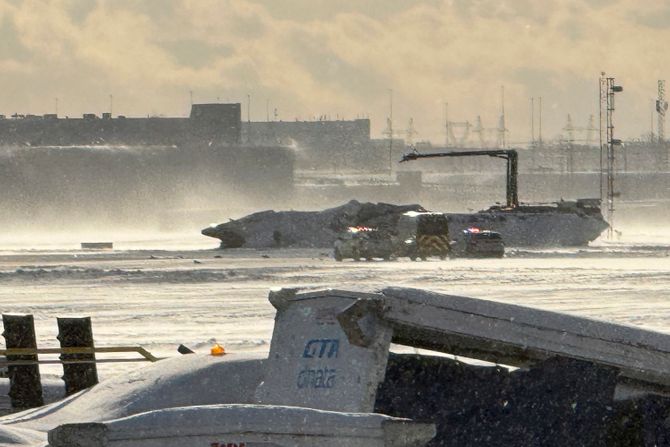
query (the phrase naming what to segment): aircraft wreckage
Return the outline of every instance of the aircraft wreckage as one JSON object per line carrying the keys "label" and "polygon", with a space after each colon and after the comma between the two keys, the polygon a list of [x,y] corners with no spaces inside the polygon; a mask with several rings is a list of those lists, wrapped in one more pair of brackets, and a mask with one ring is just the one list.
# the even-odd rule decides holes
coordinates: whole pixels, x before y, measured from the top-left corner
{"label": "aircraft wreckage", "polygon": [[[350,227],[362,226],[382,229],[393,233],[401,215],[408,212],[423,212],[428,211],[419,204],[397,205],[382,203],[363,203],[353,200],[344,205],[319,211],[263,211],[203,229],[202,235],[220,239],[222,248],[264,248],[281,247],[304,248],[331,248],[338,237]],[[562,201],[549,204],[537,205],[498,206],[474,213],[446,213],[449,224],[449,233],[456,238],[469,228],[475,227],[500,233],[507,246],[529,247],[584,246],[598,237],[608,226],[601,213],[598,199],[582,199],[575,201]]]}

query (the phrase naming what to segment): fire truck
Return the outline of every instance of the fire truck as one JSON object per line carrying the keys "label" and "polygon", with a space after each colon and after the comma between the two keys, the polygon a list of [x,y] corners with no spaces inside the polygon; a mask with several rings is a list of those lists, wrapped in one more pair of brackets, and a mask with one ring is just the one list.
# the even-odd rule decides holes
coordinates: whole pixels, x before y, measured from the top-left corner
{"label": "fire truck", "polygon": [[424,212],[408,212],[399,216],[398,220],[394,228],[349,227],[348,231],[340,236],[334,245],[334,258],[338,261],[349,258],[354,260],[380,258],[387,260],[399,257],[407,257],[413,260],[421,259],[425,261],[428,257],[437,256],[444,260],[450,254],[450,244],[447,217],[442,213]]}

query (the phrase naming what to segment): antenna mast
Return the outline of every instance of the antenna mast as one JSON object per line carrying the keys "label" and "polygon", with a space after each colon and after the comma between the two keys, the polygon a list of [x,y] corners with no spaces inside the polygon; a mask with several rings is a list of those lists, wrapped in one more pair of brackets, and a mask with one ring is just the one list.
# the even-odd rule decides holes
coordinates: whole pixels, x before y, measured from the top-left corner
{"label": "antenna mast", "polygon": [[600,196],[601,204],[604,200],[604,158],[606,147],[605,147],[607,139],[606,132],[606,127],[605,112],[607,108],[607,84],[605,76],[605,72],[601,72],[601,75],[599,79],[599,136],[600,158],[600,176],[599,180],[600,184]]}
{"label": "antenna mast", "polygon": [[656,101],[656,109],[658,116],[657,128],[658,142],[662,144],[665,142],[664,128],[665,114],[668,108],[668,104],[665,99],[665,80],[658,80],[658,98]]}
{"label": "antenna mast", "polygon": [[[614,209],[614,199],[617,195],[614,190],[615,158],[615,146],[620,146],[622,142],[614,137],[613,113],[615,109],[614,94],[623,91],[623,87],[614,84],[614,78],[610,77],[605,77],[605,73],[602,71],[600,81],[600,106],[601,126],[600,130],[601,138],[601,166],[602,164],[602,154],[606,151],[606,181],[607,203],[607,220],[609,224],[608,233],[608,238],[611,239],[614,234],[614,225],[613,221]],[[605,127],[603,130],[603,123]]]}

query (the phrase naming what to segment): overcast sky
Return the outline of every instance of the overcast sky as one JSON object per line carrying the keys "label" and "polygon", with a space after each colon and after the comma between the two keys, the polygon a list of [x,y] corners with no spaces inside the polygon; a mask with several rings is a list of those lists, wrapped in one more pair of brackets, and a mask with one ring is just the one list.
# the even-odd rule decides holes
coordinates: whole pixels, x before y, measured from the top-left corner
{"label": "overcast sky", "polygon": [[543,97],[543,130],[545,138],[559,134],[569,112],[576,126],[586,126],[590,114],[598,115],[598,76],[603,69],[625,87],[617,100],[616,124],[621,137],[636,137],[649,131],[657,80],[670,76],[670,2],[663,0],[442,0],[107,0],[0,0],[0,113],[54,113],[58,97],[58,115],[79,116],[83,113],[108,111],[112,94],[114,114],[182,116],[188,114],[190,90],[196,102],[230,101],[243,103],[243,118],[247,113],[247,94],[251,95],[251,120],[265,120],[267,100],[283,121],[324,115],[349,118],[365,115],[372,119],[373,136],[381,134],[389,111],[389,89],[393,90],[395,128],[403,130],[412,116],[420,138],[443,141],[444,101],[449,103],[449,119],[473,122],[480,114],[486,127],[496,127],[500,108],[500,86],[504,84],[508,125],[511,141],[528,141],[530,134],[530,97]]}

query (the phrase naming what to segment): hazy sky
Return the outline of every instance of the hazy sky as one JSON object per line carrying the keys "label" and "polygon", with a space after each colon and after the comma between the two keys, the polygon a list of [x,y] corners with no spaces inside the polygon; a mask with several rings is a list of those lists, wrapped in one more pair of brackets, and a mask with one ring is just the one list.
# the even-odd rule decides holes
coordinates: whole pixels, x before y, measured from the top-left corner
{"label": "hazy sky", "polygon": [[635,137],[649,131],[657,79],[670,77],[670,2],[663,0],[478,0],[284,0],[0,0],[0,113],[54,113],[57,97],[59,115],[79,116],[83,113],[108,111],[112,93],[114,114],[183,116],[188,113],[190,90],[195,102],[242,101],[245,119],[247,94],[251,95],[251,120],[265,120],[267,100],[281,119],[369,115],[373,124],[373,136],[382,133],[389,107],[389,89],[393,89],[395,128],[403,130],[412,116],[420,138],[443,140],[444,102],[448,101],[450,119],[474,121],[479,114],[487,128],[496,126],[500,108],[500,85],[505,85],[507,120],[512,142],[529,139],[529,98],[543,96],[544,137],[557,136],[570,113],[576,126],[585,126],[590,114],[598,114],[598,75],[604,69],[626,88],[618,98],[616,122],[620,136]]}

